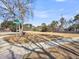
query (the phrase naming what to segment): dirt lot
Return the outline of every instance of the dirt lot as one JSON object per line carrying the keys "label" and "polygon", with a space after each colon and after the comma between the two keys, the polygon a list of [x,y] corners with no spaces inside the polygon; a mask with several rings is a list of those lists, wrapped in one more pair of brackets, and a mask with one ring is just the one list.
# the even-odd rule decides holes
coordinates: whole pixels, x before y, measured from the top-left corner
{"label": "dirt lot", "polygon": [[[26,43],[30,41],[30,39],[31,39],[36,42],[42,42],[54,40],[64,38],[72,38],[79,39],[79,34],[75,34],[65,33],[61,33],[47,32],[33,32],[30,31],[26,32],[26,34],[24,36],[20,37],[19,36],[17,37],[14,35],[13,35],[9,37],[5,37],[6,40],[10,42],[17,43],[17,42],[20,43]],[[55,57],[55,59],[79,59],[79,42],[72,42],[68,44],[62,44],[64,45],[60,44],[58,45],[60,46],[52,47],[45,50],[48,51],[51,55]],[[43,54],[39,54],[32,52],[29,56],[27,54],[23,57],[27,59],[30,58],[31,59],[49,59],[43,51],[42,50]],[[28,58],[26,57],[28,56],[29,57]]]}
{"label": "dirt lot", "polygon": [[[54,58],[55,59],[79,59],[79,44],[74,42],[75,44],[70,43],[68,44],[60,45],[52,48],[44,49],[51,54]],[[40,54],[32,52],[29,56],[27,53],[24,57],[24,58],[28,59],[26,58],[35,59],[49,59],[47,55],[45,54],[47,53],[45,53],[42,51],[41,50],[42,54]]]}
{"label": "dirt lot", "polygon": [[73,38],[79,38],[79,34],[77,33],[78,34],[72,33],[62,33],[50,32],[39,32],[27,31],[27,33],[36,34],[41,34],[52,35],[56,35],[64,37]]}
{"label": "dirt lot", "polygon": [[67,33],[61,33],[47,32],[39,32],[27,31],[25,35],[20,37],[17,33],[17,37],[16,35],[10,35],[9,37],[5,37],[6,40],[12,42],[17,42],[24,43],[29,42],[29,39],[32,39],[36,41],[36,42],[40,42],[48,40],[51,41],[52,40],[64,38],[74,38],[72,39],[76,38],[74,39],[79,39],[79,34],[75,34]]}

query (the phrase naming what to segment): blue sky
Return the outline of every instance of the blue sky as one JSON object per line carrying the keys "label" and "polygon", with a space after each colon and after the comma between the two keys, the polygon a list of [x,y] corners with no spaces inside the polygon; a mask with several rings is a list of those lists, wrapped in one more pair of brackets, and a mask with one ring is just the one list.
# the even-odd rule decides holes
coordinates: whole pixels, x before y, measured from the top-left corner
{"label": "blue sky", "polygon": [[33,4],[35,5],[34,8],[35,6],[34,11],[34,17],[32,21],[31,18],[28,22],[28,23],[32,23],[33,25],[37,25],[36,26],[41,24],[42,23],[50,24],[51,22],[51,21],[55,20],[59,20],[62,14],[63,16],[64,17],[68,20],[72,18],[72,17],[78,13],[79,13],[79,0],[35,0],[37,1]]}
{"label": "blue sky", "polygon": [[[70,19],[75,15],[79,13],[79,0],[35,0],[35,2],[33,4],[34,9],[33,10],[34,14],[34,18],[32,19],[25,20],[25,23],[30,23],[36,26],[38,25],[42,25],[40,24],[43,23],[49,24],[54,20],[59,20],[62,15],[68,20]],[[1,2],[0,5],[2,5]],[[1,19],[0,22],[2,21]]]}

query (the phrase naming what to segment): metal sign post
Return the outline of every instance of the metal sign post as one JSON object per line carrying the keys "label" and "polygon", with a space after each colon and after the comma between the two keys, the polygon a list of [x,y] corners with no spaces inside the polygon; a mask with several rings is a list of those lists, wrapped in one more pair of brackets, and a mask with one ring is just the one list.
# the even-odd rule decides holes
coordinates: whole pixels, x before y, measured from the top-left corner
{"label": "metal sign post", "polygon": [[[18,30],[21,37],[22,30],[21,32],[21,28],[22,20],[20,19],[15,19],[14,22],[16,25],[16,32],[17,32],[17,26],[18,24],[19,26],[19,30]],[[18,41],[17,34],[17,33],[16,34],[17,41]]]}

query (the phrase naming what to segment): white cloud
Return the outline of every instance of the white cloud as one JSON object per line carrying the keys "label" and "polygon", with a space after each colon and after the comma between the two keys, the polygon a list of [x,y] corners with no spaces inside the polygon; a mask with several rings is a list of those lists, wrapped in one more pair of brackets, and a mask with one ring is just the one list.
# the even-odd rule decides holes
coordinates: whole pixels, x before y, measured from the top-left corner
{"label": "white cloud", "polygon": [[67,0],[65,0],[56,0],[56,2],[63,2]]}
{"label": "white cloud", "polygon": [[79,9],[77,9],[75,13],[78,14],[79,14]]}
{"label": "white cloud", "polygon": [[[52,19],[57,17],[58,18],[61,14],[60,12],[63,12],[64,10],[63,8],[57,10],[41,10],[41,11],[37,10],[34,11],[34,17],[38,18],[47,19],[48,18],[48,19]],[[64,14],[62,13],[62,14]],[[55,16],[57,16],[55,17]]]}
{"label": "white cloud", "polygon": [[35,17],[42,18],[48,18],[48,12],[46,11],[35,11],[34,14]]}

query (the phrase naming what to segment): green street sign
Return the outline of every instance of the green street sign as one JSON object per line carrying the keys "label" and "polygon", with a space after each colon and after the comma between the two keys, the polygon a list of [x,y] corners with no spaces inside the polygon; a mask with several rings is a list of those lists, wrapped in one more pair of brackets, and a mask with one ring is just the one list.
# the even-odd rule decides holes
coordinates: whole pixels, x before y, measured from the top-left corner
{"label": "green street sign", "polygon": [[15,22],[19,22],[19,20],[17,19],[15,20],[13,21]]}
{"label": "green street sign", "polygon": [[23,23],[22,20],[18,19],[15,19],[14,22],[16,24],[22,24]]}
{"label": "green street sign", "polygon": [[22,25],[23,21],[20,19],[19,20],[19,21]]}

